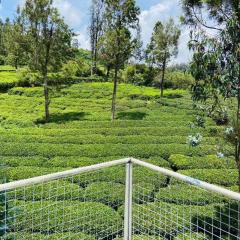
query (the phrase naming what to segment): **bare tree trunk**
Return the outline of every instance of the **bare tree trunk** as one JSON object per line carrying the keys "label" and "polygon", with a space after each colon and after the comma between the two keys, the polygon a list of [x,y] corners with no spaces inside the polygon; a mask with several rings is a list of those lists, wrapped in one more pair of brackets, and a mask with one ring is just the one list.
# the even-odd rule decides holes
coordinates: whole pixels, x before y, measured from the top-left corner
{"label": "bare tree trunk", "polygon": [[49,116],[50,118],[49,109],[49,93],[48,84],[48,80],[47,71],[44,75],[44,89],[45,105],[45,121],[46,123],[49,122]]}
{"label": "bare tree trunk", "polygon": [[110,72],[110,65],[108,65],[107,68],[107,78],[109,78]]}
{"label": "bare tree trunk", "polygon": [[165,58],[163,63],[162,72],[161,84],[160,85],[161,93],[160,97],[161,95],[161,98],[163,98],[164,84],[165,73],[166,67],[166,58]]}
{"label": "bare tree trunk", "polygon": [[[237,135],[236,139],[235,148],[235,160],[237,165],[238,171],[238,183],[239,193],[240,191],[240,140]],[[238,128],[239,124],[240,112],[240,89],[238,90],[237,103],[237,107],[236,124],[235,128]]]}
{"label": "bare tree trunk", "polygon": [[115,66],[114,82],[113,94],[112,101],[112,121],[116,120],[115,119],[116,107],[116,100],[117,86],[118,70],[117,66],[116,68]]}

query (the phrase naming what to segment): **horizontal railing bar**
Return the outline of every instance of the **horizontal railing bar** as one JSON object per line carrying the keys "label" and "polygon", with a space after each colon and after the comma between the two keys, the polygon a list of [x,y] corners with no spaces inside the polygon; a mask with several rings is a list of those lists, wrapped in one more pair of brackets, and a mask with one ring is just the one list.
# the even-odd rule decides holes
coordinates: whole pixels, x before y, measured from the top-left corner
{"label": "horizontal railing bar", "polygon": [[234,200],[240,201],[240,194],[218,186],[184,175],[149,163],[133,158],[126,158],[124,159],[116,160],[98,164],[79,168],[61,172],[36,177],[3,184],[0,185],[0,192],[5,191],[16,189],[22,187],[26,187],[31,185],[49,182],[53,180],[56,180],[92,171],[99,170],[110,167],[127,164],[127,163],[131,162],[137,165],[142,166],[179,180],[206,190],[220,194]]}
{"label": "horizontal railing bar", "polygon": [[164,168],[159,167],[149,163],[141,161],[137,159],[131,158],[131,162],[137,165],[145,167],[152,170],[156,171],[165,175],[168,176],[172,177],[179,180],[190,184],[209,191],[217,193],[226,197],[230,198],[234,200],[240,201],[240,194],[229,190],[222,187],[217,186],[213,184],[210,184],[206,182],[175,172]]}
{"label": "horizontal railing bar", "polygon": [[21,187],[25,187],[36,184],[44,183],[59,179],[77,175],[79,174],[97,170],[100,170],[106,168],[120,165],[124,165],[130,162],[130,158],[126,158],[124,159],[116,160],[108,162],[98,164],[79,168],[74,169],[66,171],[60,172],[55,173],[37,177],[21,180],[0,185],[0,192],[5,191],[16,189]]}

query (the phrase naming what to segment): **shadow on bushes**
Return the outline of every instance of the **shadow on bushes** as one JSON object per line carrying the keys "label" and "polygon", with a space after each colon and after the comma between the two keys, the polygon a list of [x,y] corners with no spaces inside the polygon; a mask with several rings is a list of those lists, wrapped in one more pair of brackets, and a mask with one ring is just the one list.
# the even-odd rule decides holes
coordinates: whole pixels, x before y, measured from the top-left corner
{"label": "shadow on bushes", "polygon": [[[71,121],[82,120],[83,120],[87,113],[83,112],[68,112],[66,113],[52,113],[50,116],[49,124],[50,123],[63,123]],[[45,119],[39,119],[34,123],[39,124],[46,124]]]}
{"label": "shadow on bushes", "polygon": [[119,112],[117,115],[117,119],[132,120],[142,120],[149,114],[142,112]]}
{"label": "shadow on bushes", "polygon": [[174,94],[168,94],[163,97],[170,99],[182,98],[183,96],[182,95],[177,93],[172,93]]}
{"label": "shadow on bushes", "polygon": [[215,207],[215,212],[212,217],[208,215],[208,216],[204,215],[204,213],[200,214],[200,216],[195,216],[193,219],[193,223],[195,223],[198,227],[198,231],[203,232],[207,233],[206,234],[211,236],[211,239],[220,239],[220,235],[222,240],[223,239],[236,240],[239,239],[237,237],[240,233],[239,224],[240,226],[240,204],[235,202],[231,202],[233,203],[225,203],[224,205],[218,206]]}

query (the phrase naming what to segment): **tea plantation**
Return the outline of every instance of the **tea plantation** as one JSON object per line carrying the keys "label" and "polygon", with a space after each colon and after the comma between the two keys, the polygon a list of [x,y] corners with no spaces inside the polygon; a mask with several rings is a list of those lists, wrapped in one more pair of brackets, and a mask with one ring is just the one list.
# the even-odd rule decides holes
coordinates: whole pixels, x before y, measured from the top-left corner
{"label": "tea plantation", "polygon": [[[222,135],[223,127],[217,126],[211,119],[207,119],[205,128],[190,128],[190,123],[195,120],[196,113],[193,109],[190,94],[184,90],[166,90],[164,99],[160,99],[158,89],[123,84],[119,84],[117,99],[117,121],[110,122],[112,83],[81,83],[72,85],[51,93],[51,121],[47,124],[43,124],[44,102],[42,87],[23,88],[9,85],[15,82],[14,76],[11,80],[1,81],[9,86],[0,94],[0,152],[1,174],[6,174],[8,181],[12,181],[122,158],[131,156],[196,178],[236,190],[237,178],[232,147],[223,143]],[[122,239],[122,235],[125,171],[124,167],[115,167],[100,172],[80,175],[65,181],[61,180],[48,184],[21,189],[8,194],[10,205],[13,201],[23,211],[14,221],[9,223],[9,238],[27,239]],[[206,223],[199,218],[207,219],[212,216],[216,208],[226,211],[225,206],[219,204],[219,197],[181,183],[140,167],[134,167],[134,215],[136,232],[133,239],[209,239],[207,235],[200,231],[207,228]],[[186,143],[187,136],[201,132],[203,139],[199,146],[191,147]],[[216,220],[207,231],[214,232],[214,236],[219,236],[219,222]],[[192,229],[187,225],[194,221],[195,213],[198,217],[199,229]],[[157,222],[153,221],[154,217],[158,218],[160,209],[165,209],[164,220]],[[185,218],[184,229],[180,217],[177,224],[173,219],[174,214]],[[217,157],[219,146],[226,155],[222,158]],[[187,230],[196,231],[194,238]],[[166,226],[166,219],[173,222]],[[9,76],[12,72],[0,72]],[[235,228],[228,230],[235,234]],[[14,214],[10,208],[9,216]],[[221,220],[228,223],[229,219]]]}

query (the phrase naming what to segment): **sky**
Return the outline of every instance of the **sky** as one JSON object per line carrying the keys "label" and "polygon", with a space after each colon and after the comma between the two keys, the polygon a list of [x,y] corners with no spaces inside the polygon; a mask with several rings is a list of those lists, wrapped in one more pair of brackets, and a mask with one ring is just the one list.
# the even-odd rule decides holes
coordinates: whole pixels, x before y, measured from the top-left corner
{"label": "sky", "polygon": [[[167,21],[169,17],[173,17],[177,22],[182,14],[180,0],[136,0],[138,6],[141,8],[140,23],[142,31],[142,39],[145,47],[150,40],[152,32],[154,26],[157,21]],[[80,47],[85,49],[89,49],[90,44],[89,43],[88,31],[89,17],[89,11],[91,0],[54,0],[55,7],[57,7],[67,23],[78,35],[77,37],[80,43]],[[171,63],[186,63],[191,59],[191,55],[188,49],[187,44],[189,37],[189,31],[186,27],[182,27],[182,34],[180,38],[179,47],[179,53],[176,59]],[[0,6],[0,18],[4,19],[8,17],[12,18],[14,16],[17,6],[23,4],[25,0],[2,0],[2,4]]]}

